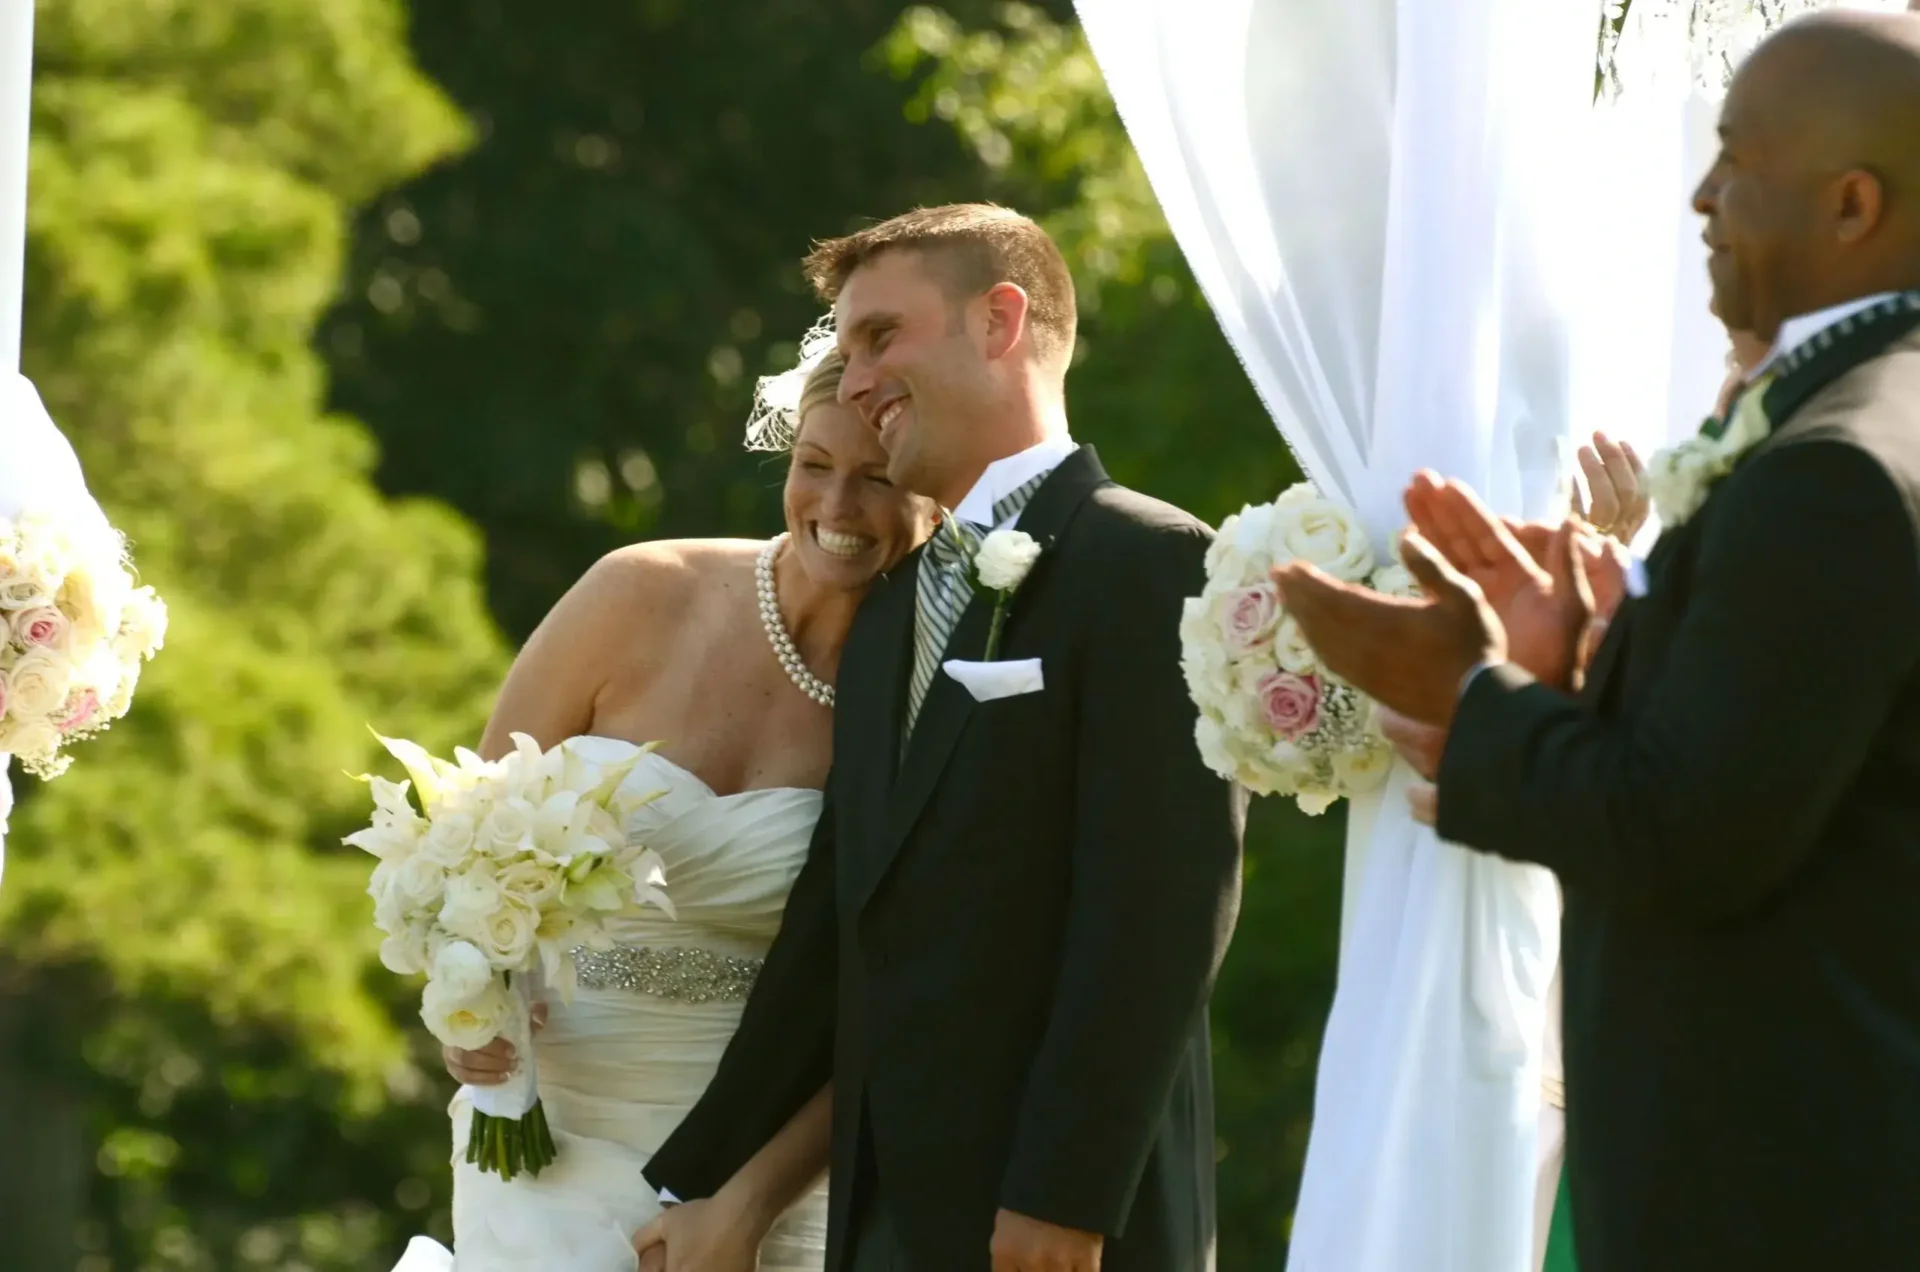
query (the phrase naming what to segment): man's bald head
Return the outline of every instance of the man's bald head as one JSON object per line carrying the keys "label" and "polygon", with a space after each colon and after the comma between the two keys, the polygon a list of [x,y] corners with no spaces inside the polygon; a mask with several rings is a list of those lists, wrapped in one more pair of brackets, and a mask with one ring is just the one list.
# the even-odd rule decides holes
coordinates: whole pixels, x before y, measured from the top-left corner
{"label": "man's bald head", "polygon": [[1722,111],[1722,152],[1695,195],[1695,208],[1706,217],[1717,314],[1770,340],[1786,318],[1881,291],[1920,286],[1920,15],[1827,12],[1792,23],[1765,41],[1738,71]]}

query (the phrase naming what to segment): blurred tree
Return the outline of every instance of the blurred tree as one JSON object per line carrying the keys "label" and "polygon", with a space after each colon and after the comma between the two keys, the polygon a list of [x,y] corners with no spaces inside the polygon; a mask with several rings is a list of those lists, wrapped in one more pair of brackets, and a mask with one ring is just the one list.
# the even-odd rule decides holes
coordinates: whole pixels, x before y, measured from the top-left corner
{"label": "blurred tree", "polygon": [[24,365],[81,454],[97,494],[174,610],[170,645],[150,669],[133,712],[55,783],[23,790],[0,905],[0,1112],[10,1129],[0,1179],[8,1269],[349,1268],[380,1250],[394,1202],[424,1211],[436,1195],[419,1178],[444,1175],[444,1126],[404,1025],[404,989],[370,963],[364,860],[338,844],[365,808],[365,794],[342,776],[373,764],[368,722],[439,744],[474,736],[504,662],[479,586],[479,542],[454,514],[425,501],[389,502],[370,482],[375,450],[359,425],[324,413],[324,374],[308,343],[340,273],[348,209],[464,144],[462,120],[409,63],[397,0],[61,0],[38,7]]}
{"label": "blurred tree", "polygon": [[[755,376],[790,365],[797,340],[819,312],[796,267],[811,240],[914,205],[979,194],[978,166],[950,133],[914,127],[901,116],[906,89],[869,71],[863,56],[899,13],[881,0],[771,0],[751,5],[605,0],[569,6],[564,21],[545,8],[493,0],[413,0],[414,56],[474,119],[481,140],[469,153],[393,190],[360,217],[345,293],[322,333],[338,406],[368,421],[383,443],[379,479],[388,490],[443,497],[478,522],[488,541],[490,602],[509,633],[520,636],[601,551],[639,537],[771,532],[777,512],[778,468],[742,455],[738,445]],[[956,0],[951,9],[970,21],[986,16],[985,0]]]}

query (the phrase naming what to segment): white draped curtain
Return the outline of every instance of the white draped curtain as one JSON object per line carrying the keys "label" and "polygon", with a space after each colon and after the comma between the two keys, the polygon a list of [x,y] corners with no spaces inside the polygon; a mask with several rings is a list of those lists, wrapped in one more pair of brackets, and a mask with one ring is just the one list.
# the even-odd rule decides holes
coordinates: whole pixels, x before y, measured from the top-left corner
{"label": "white draped curtain", "polygon": [[[1428,466],[1469,481],[1503,512],[1535,516],[1551,511],[1567,470],[1576,378],[1574,305],[1588,253],[1582,204],[1599,14],[1592,0],[1079,0],[1084,29],[1176,238],[1280,430],[1312,481],[1356,507],[1380,547],[1404,522],[1399,496],[1414,470]],[[1409,817],[1402,770],[1379,796],[1354,802],[1348,828],[1341,966],[1318,1073],[1315,1119],[1289,1265],[1300,1272],[1523,1272],[1532,1260],[1536,1137],[1547,992],[1558,957],[1558,892],[1549,873],[1446,846]]]}
{"label": "white draped curtain", "polygon": [[[18,379],[22,307],[29,116],[34,5],[31,0],[8,0],[0,5],[0,386]],[[24,425],[15,417],[12,401],[0,402],[0,515],[15,512],[27,492],[8,488],[24,484],[32,475],[32,462],[24,452]],[[4,845],[12,798],[9,776],[11,756],[0,752],[0,868],[4,867]]]}

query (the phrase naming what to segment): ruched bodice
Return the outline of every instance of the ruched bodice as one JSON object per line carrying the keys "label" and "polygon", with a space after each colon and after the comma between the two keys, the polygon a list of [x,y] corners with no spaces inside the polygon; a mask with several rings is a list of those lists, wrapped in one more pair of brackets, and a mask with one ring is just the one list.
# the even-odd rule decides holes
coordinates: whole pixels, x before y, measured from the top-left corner
{"label": "ruched bodice", "polygon": [[[661,856],[673,919],[649,909],[621,916],[609,927],[619,948],[581,955],[581,983],[569,1002],[550,1000],[548,1024],[535,1040],[539,1085],[560,1157],[536,1178],[506,1183],[463,1162],[469,1107],[464,1092],[453,1101],[456,1269],[461,1272],[629,1272],[637,1265],[626,1240],[659,1209],[639,1170],[705,1089],[739,1021],[747,989],[778,928],[788,892],[804,861],[823,798],[817,791],[784,787],[720,796],[693,774],[654,752],[639,759],[624,788],[659,797],[631,817],[629,833]],[[765,1272],[817,1272],[823,1265],[826,1215],[824,1186],[788,1212],[762,1249]],[[624,741],[586,739],[595,747],[633,749]]]}

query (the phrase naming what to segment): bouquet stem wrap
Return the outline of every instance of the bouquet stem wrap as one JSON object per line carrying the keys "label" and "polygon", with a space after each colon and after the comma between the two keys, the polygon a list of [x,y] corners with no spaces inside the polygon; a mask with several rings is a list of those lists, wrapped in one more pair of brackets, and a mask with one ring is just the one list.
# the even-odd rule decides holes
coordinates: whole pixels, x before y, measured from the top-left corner
{"label": "bouquet stem wrap", "polygon": [[536,1173],[554,1159],[556,1151],[547,1119],[538,1097],[537,1058],[532,1029],[533,976],[524,974],[508,977],[513,1003],[502,1023],[500,1034],[515,1048],[516,1068],[504,1083],[490,1086],[468,1087],[473,1110],[468,1139],[467,1161],[482,1170],[510,1179],[521,1172]]}

